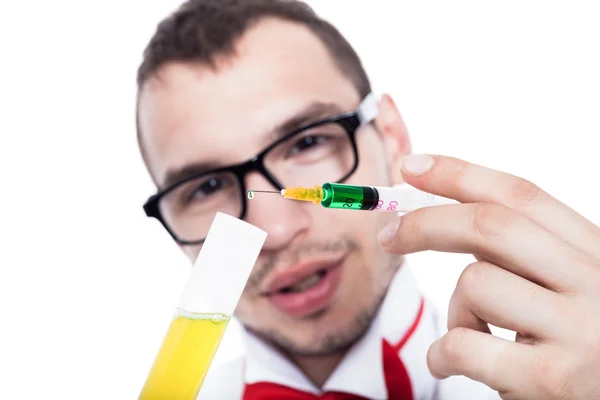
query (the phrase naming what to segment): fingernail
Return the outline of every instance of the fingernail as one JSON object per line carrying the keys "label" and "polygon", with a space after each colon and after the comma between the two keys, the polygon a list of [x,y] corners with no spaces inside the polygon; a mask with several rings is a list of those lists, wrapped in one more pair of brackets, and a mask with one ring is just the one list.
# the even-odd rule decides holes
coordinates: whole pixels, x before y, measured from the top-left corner
{"label": "fingernail", "polygon": [[417,154],[406,156],[403,160],[402,166],[402,170],[408,175],[417,176],[421,175],[430,170],[434,163],[434,159],[427,155],[422,155]]}
{"label": "fingernail", "polygon": [[381,244],[385,246],[391,244],[396,236],[400,224],[400,220],[394,222],[387,225],[380,233],[378,237],[379,240]]}

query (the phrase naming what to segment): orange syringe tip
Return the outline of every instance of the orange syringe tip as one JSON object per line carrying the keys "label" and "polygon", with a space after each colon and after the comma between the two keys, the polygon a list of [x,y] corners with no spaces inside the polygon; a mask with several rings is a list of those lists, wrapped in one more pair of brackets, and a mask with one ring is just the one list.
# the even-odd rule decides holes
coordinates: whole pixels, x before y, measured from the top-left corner
{"label": "orange syringe tip", "polygon": [[322,200],[323,196],[323,191],[320,185],[313,188],[300,187],[292,188],[287,188],[282,191],[283,198],[298,200],[303,201],[310,201],[315,204],[319,204]]}

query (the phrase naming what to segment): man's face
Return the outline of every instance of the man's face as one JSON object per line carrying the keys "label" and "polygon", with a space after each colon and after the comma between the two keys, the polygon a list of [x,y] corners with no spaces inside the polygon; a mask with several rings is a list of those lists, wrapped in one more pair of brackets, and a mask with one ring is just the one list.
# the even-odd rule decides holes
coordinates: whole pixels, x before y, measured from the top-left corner
{"label": "man's face", "polygon": [[[353,84],[338,69],[324,46],[315,35],[302,26],[266,19],[247,32],[236,47],[236,56],[221,59],[216,70],[189,63],[171,63],[160,70],[157,78],[149,80],[142,90],[139,109],[140,130],[149,168],[158,185],[163,189],[168,173],[201,163],[223,166],[248,160],[274,141],[273,129],[311,110],[317,110],[321,118],[355,110],[361,100]],[[249,202],[245,219],[269,233],[265,245],[236,310],[236,316],[248,329],[298,355],[325,354],[343,349],[364,333],[400,261],[384,253],[378,245],[377,236],[380,229],[395,216],[391,213],[333,210],[316,205],[287,200],[275,195],[259,195]],[[389,160],[396,156],[386,149],[382,136],[372,124],[357,130],[356,141],[359,152],[359,167],[346,183],[385,186],[393,183],[390,177]],[[258,190],[275,190],[258,171],[247,175],[245,187]],[[186,252],[193,261],[200,251],[200,246],[183,246]],[[325,182],[315,181],[311,185],[319,185]]]}

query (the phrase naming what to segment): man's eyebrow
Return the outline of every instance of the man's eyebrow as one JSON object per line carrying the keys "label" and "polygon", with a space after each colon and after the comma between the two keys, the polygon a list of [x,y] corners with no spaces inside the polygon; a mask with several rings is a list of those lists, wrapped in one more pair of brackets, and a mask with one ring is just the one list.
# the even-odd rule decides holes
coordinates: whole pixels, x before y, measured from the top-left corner
{"label": "man's eyebrow", "polygon": [[[270,141],[274,141],[284,136],[318,121],[345,112],[343,108],[335,103],[314,102],[310,103],[292,116],[276,126],[271,131],[268,137]],[[199,162],[189,164],[179,168],[167,170],[163,183],[162,188],[166,188],[178,182],[210,170],[218,168],[221,166],[214,163]],[[249,154],[248,158],[253,156]]]}
{"label": "man's eyebrow", "polygon": [[163,183],[162,189],[166,188],[180,181],[184,180],[188,178],[219,167],[218,165],[211,163],[199,162],[186,165],[180,168],[167,170]]}
{"label": "man's eyebrow", "polygon": [[344,113],[345,111],[342,107],[335,103],[313,102],[303,108],[288,119],[277,125],[272,130],[269,139],[274,141],[297,130],[319,121],[319,120],[328,118],[338,114]]}

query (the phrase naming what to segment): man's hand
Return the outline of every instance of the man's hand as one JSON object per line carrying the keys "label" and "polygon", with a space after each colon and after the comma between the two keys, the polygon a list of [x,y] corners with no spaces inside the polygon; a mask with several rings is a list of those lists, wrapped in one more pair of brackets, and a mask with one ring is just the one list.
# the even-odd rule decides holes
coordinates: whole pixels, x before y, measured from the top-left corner
{"label": "man's hand", "polygon": [[[379,237],[384,248],[391,253],[406,254],[427,250],[473,254],[478,261],[465,268],[450,302],[447,334],[433,344],[428,352],[428,363],[431,373],[440,379],[453,375],[463,375],[481,382],[498,391],[503,399],[600,399],[600,228],[592,223],[527,180],[448,157],[416,155],[405,157],[402,174],[407,183],[421,190],[456,200],[462,204],[422,208],[402,216],[399,225],[388,226]],[[515,343],[490,334],[488,323],[517,332]]]}

